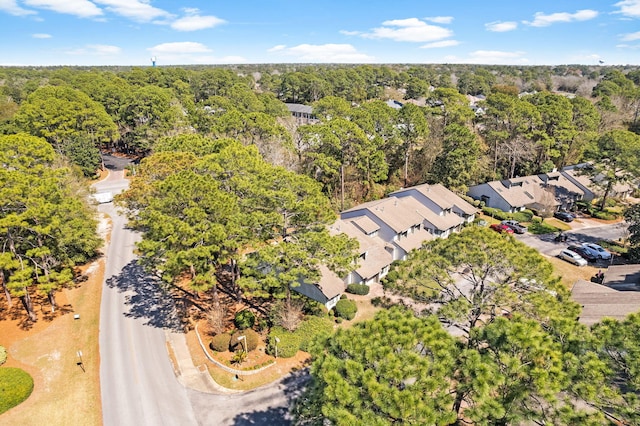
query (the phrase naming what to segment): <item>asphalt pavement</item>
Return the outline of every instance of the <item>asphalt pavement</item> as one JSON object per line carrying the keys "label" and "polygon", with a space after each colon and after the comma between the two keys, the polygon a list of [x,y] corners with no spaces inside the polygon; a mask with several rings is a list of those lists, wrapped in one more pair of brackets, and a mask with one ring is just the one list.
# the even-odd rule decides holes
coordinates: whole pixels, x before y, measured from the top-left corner
{"label": "asphalt pavement", "polygon": [[529,233],[523,234],[514,234],[515,238],[537,250],[543,255],[552,256],[556,256],[563,249],[572,244],[593,243],[597,243],[603,240],[616,240],[627,237],[627,224],[624,222],[606,224],[587,218],[579,218],[568,224],[573,228],[570,230],[562,232],[567,238],[565,242],[558,242],[554,240],[558,234],[554,233],[550,234],[534,235]]}
{"label": "asphalt pavement", "polygon": [[[308,370],[302,370],[287,376],[279,381],[249,392],[231,393],[216,385],[207,372],[194,367],[171,297],[164,294],[157,282],[141,268],[134,253],[135,245],[141,236],[126,226],[126,218],[110,203],[99,204],[99,211],[109,216],[112,222],[111,237],[106,253],[105,279],[102,294],[99,337],[101,364],[100,370],[103,422],[105,426],[208,425],[289,425],[291,421],[288,411],[293,399],[301,392],[309,378]],[[128,180],[124,178],[123,169],[129,161],[107,156],[104,161],[110,172],[106,179],[94,185],[96,192],[111,192],[115,194],[128,188]],[[178,364],[175,371],[168,357],[167,346],[172,348]]]}

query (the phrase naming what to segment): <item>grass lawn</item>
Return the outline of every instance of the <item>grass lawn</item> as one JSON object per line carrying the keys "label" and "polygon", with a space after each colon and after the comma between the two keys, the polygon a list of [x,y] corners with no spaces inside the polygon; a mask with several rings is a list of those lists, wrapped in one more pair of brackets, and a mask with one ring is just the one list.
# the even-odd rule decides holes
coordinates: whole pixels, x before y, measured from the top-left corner
{"label": "grass lawn", "polygon": [[[6,366],[22,368],[34,378],[34,391],[25,402],[0,415],[0,425],[61,425],[102,425],[99,373],[99,351],[98,346],[99,312],[105,260],[101,259],[84,268],[90,278],[76,288],[62,290],[55,295],[60,309],[53,315],[45,298],[35,298],[38,321],[34,324],[25,321],[24,311],[19,300],[14,298],[13,307],[9,309],[4,298],[0,297],[0,343],[8,349],[9,355]],[[85,371],[78,365],[77,350],[81,350]],[[74,319],[74,314],[80,314],[80,319]]]}
{"label": "grass lawn", "polygon": [[27,372],[21,369],[13,367],[0,368],[0,414],[21,403],[29,397],[33,389],[33,379]]}
{"label": "grass lawn", "polygon": [[561,283],[570,290],[578,279],[582,279],[587,281],[598,272],[599,268],[589,265],[582,267],[576,266],[556,257],[548,257],[548,259],[553,266],[556,274],[561,277]]}

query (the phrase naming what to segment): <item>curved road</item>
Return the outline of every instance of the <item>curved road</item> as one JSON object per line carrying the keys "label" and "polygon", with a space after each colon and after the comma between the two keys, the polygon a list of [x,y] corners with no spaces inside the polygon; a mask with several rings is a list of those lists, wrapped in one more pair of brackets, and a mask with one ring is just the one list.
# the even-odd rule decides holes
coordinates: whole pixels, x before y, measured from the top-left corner
{"label": "curved road", "polygon": [[[286,377],[280,381],[250,392],[239,394],[219,394],[205,393],[184,387],[177,379],[167,355],[167,335],[180,331],[180,321],[175,316],[171,298],[165,297],[152,278],[147,275],[137,263],[134,248],[140,236],[126,227],[126,218],[117,211],[111,202],[99,205],[99,211],[110,216],[112,221],[111,240],[106,253],[105,280],[102,293],[99,340],[101,361],[100,374],[103,420],[105,426],[208,425],[290,425],[288,410],[291,401],[302,389],[308,378],[305,370]],[[97,192],[120,192],[128,188],[128,180],[124,179],[122,168],[126,165],[127,161],[107,156],[104,162],[110,170],[108,178],[93,185]],[[171,345],[184,344],[184,339],[172,339]],[[189,358],[187,367],[195,370]]]}

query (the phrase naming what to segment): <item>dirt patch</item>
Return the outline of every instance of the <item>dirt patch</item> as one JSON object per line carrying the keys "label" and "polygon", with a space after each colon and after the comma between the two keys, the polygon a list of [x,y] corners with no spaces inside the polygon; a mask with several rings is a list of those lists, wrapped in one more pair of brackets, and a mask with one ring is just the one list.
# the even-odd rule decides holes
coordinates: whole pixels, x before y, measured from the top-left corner
{"label": "dirt patch", "polygon": [[46,298],[42,296],[34,296],[38,321],[34,323],[29,322],[19,300],[14,298],[13,306],[9,308],[4,297],[0,298],[0,343],[8,349],[9,357],[6,365],[25,369],[34,379],[34,392],[25,402],[0,415],[0,425],[102,425],[99,373],[99,355],[98,340],[100,304],[105,260],[101,258],[80,268],[79,273],[87,278],[70,288],[64,289],[56,294],[56,299],[61,308],[52,313]]}

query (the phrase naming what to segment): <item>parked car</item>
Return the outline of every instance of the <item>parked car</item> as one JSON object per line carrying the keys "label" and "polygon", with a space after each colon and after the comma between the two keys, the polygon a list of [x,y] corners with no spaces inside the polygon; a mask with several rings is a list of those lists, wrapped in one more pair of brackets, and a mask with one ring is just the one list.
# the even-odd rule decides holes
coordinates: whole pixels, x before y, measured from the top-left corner
{"label": "parked car", "polygon": [[523,225],[521,225],[518,221],[512,220],[505,220],[500,223],[504,225],[505,225],[512,229],[515,233],[519,234],[523,234],[527,232],[527,227]]}
{"label": "parked car", "polygon": [[578,254],[582,257],[589,262],[595,262],[598,258],[591,250],[583,246],[579,245],[572,245],[568,247],[568,250],[572,251]]}
{"label": "parked car", "polygon": [[596,256],[597,258],[605,260],[610,260],[612,256],[612,254],[608,251],[602,247],[596,244],[592,243],[583,243],[582,246],[587,248],[591,250]]}
{"label": "parked car", "polygon": [[583,266],[587,265],[587,261],[577,253],[568,249],[562,249],[558,255],[558,257],[564,260],[577,266]]}
{"label": "parked car", "polygon": [[497,223],[499,224],[494,224],[490,225],[490,229],[491,229],[497,232],[502,233],[512,234],[515,232],[510,227],[501,223]]}
{"label": "parked car", "polygon": [[554,217],[561,220],[565,222],[572,222],[574,219],[574,215],[568,212],[560,211],[556,211],[558,212],[554,212]]}

